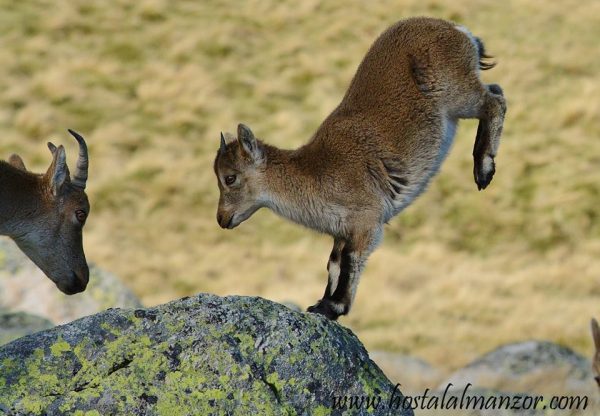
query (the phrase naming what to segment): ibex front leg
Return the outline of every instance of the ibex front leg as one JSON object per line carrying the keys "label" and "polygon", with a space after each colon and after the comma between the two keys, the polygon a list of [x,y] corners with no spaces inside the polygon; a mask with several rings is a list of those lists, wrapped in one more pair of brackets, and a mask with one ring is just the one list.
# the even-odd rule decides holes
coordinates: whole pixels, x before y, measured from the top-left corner
{"label": "ibex front leg", "polygon": [[480,121],[478,127],[473,153],[474,161],[474,177],[479,190],[485,189],[491,181],[495,172],[495,164],[494,159],[497,153],[501,136],[506,109],[506,105],[502,89],[496,84],[491,84],[487,86],[479,117]]}
{"label": "ibex front leg", "polygon": [[328,265],[329,275],[329,281],[323,298],[316,304],[308,308],[309,312],[317,313],[325,315],[329,319],[336,320],[340,315],[344,315],[348,313],[351,307],[356,291],[357,286],[368,257],[374,246],[374,240],[369,233],[347,241],[336,239],[330,258]]}
{"label": "ibex front leg", "polygon": [[328,283],[325,292],[323,296],[325,298],[333,295],[338,285],[339,278],[341,269],[341,258],[343,249],[345,244],[345,240],[337,238],[335,238],[333,248],[329,258],[327,266],[328,274]]}

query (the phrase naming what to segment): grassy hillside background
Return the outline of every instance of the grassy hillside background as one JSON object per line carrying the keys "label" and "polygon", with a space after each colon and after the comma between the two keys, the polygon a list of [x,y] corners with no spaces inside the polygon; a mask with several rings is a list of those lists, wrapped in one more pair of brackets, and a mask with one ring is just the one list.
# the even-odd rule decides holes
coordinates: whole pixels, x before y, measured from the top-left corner
{"label": "grassy hillside background", "polygon": [[220,230],[215,219],[218,191],[212,168],[220,131],[234,131],[238,122],[245,122],[264,140],[282,147],[295,147],[306,141],[341,98],[359,62],[376,36],[395,20],[415,15],[431,15],[460,22],[484,39],[499,66],[483,74],[485,80],[503,85],[509,105],[495,179],[486,191],[478,192],[472,178],[472,150],[477,122],[463,121],[451,154],[427,193],[388,226],[383,244],[372,257],[361,282],[352,314],[340,321],[354,330],[369,348],[407,352],[452,369],[503,342],[542,337],[591,353],[588,325],[590,315],[600,316],[600,78],[600,2],[590,1],[420,1],[178,1],[1,1],[0,7],[0,156],[20,152],[32,170],[44,170],[51,158],[44,144],[49,138],[66,145],[72,165],[77,145],[66,133],[68,126],[87,136],[91,154],[89,193],[93,207],[84,240],[89,259],[120,275],[148,305],[203,291],[221,294],[248,294],[308,306],[318,299],[324,290],[331,239],[293,225],[264,210],[234,231]]}

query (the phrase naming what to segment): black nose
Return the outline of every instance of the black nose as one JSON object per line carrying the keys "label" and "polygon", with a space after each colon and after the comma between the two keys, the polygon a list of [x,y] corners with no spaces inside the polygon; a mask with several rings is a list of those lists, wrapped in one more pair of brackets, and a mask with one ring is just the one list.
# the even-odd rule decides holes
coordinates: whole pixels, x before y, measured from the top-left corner
{"label": "black nose", "polygon": [[78,271],[73,273],[77,280],[79,280],[85,289],[89,281],[89,269],[86,264],[84,268]]}
{"label": "black nose", "polygon": [[62,292],[68,295],[72,295],[83,292],[86,288],[87,284],[82,283],[78,280],[74,280],[69,283],[70,284],[60,286],[59,288],[60,288]]}
{"label": "black nose", "polygon": [[87,287],[89,279],[89,270],[87,269],[80,272],[73,272],[71,280],[68,284],[60,288],[66,295],[71,295],[83,292]]}
{"label": "black nose", "polygon": [[217,220],[221,228],[228,229],[233,220],[233,216],[227,217],[226,215],[218,214],[217,215]]}

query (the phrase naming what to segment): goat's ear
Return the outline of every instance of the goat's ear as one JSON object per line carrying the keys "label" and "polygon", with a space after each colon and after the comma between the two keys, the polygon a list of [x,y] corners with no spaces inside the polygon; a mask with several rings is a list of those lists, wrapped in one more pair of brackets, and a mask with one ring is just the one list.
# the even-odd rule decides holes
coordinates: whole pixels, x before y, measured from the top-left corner
{"label": "goat's ear", "polygon": [[66,155],[64,147],[62,145],[54,149],[52,163],[49,168],[46,175],[50,189],[53,195],[56,196],[60,195],[64,185],[70,181],[70,176],[66,161]]}
{"label": "goat's ear", "polygon": [[57,148],[52,142],[48,142],[47,145],[51,153],[54,155],[57,149]]}
{"label": "goat's ear", "polygon": [[597,352],[600,352],[600,328],[596,319],[592,318],[591,322],[591,326],[592,334],[595,346]]}
{"label": "goat's ear", "polygon": [[238,124],[238,140],[241,147],[244,152],[254,160],[259,160],[261,156],[261,152],[258,146],[258,142],[250,128],[243,124]]}
{"label": "goat's ear", "polygon": [[21,157],[15,154],[13,154],[9,157],[8,162],[9,164],[18,169],[26,172],[26,168],[24,163]]}
{"label": "goat's ear", "polygon": [[219,152],[220,154],[224,154],[226,150],[226,141],[224,136],[222,132],[221,131],[220,138],[220,147]]}

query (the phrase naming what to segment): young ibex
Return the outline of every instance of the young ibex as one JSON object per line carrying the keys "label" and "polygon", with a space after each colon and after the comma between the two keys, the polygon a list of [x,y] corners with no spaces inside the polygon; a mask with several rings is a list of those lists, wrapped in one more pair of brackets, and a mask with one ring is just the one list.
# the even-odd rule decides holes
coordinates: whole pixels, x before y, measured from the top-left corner
{"label": "young ibex", "polygon": [[597,321],[592,318],[591,323],[591,327],[593,340],[595,348],[595,352],[592,360],[592,364],[595,376],[595,380],[600,388],[600,328]]}
{"label": "young ibex", "polygon": [[10,157],[7,163],[0,160],[0,235],[5,235],[13,239],[20,248],[56,285],[65,294],[75,294],[85,290],[89,279],[89,271],[82,245],[82,229],[89,213],[90,207],[85,191],[88,174],[88,151],[83,137],[73,131],[69,130],[79,143],[79,153],[75,173],[71,179],[66,162],[65,150],[63,146],[56,147],[51,143],[47,144],[53,156],[53,161],[45,174],[38,175],[27,171],[21,158],[15,154]]}
{"label": "young ibex", "polygon": [[482,42],[463,27],[441,20],[429,18],[412,18],[395,23],[376,40],[361,63],[341,103],[322,124],[309,142],[296,150],[281,150],[256,139],[249,127],[239,124],[237,141],[227,143],[223,135],[214,166],[220,192],[217,220],[221,227],[231,229],[250,217],[259,208],[268,207],[280,215],[305,226],[333,236],[334,242],[328,264],[329,278],[323,298],[308,310],[334,319],[350,310],[361,272],[369,255],[381,240],[383,225],[405,208],[422,192],[443,161],[452,143],[459,118],[479,118],[479,124],[473,152],[475,181],[480,191],[489,184],[495,171],[494,159],[498,149],[506,107],[501,88],[495,84],[483,85],[479,76],[480,69],[492,68],[493,64],[483,62],[486,57]]}

